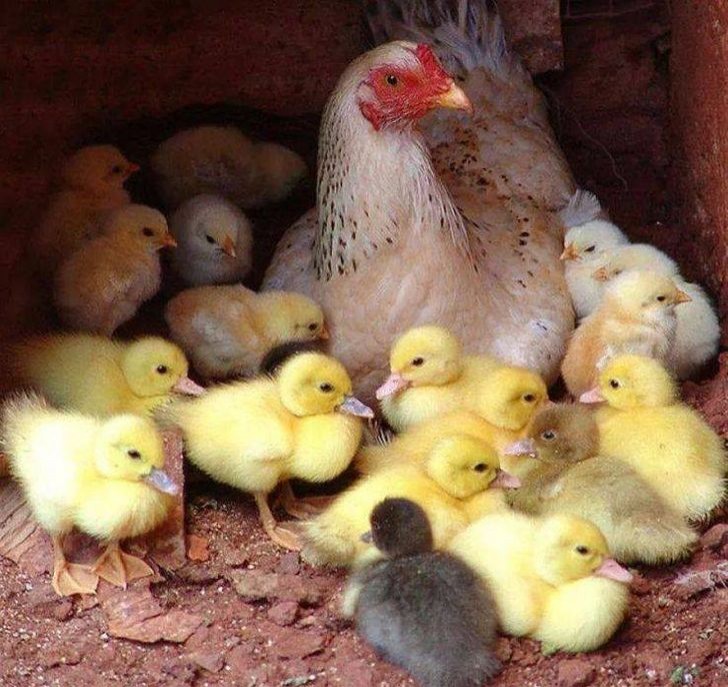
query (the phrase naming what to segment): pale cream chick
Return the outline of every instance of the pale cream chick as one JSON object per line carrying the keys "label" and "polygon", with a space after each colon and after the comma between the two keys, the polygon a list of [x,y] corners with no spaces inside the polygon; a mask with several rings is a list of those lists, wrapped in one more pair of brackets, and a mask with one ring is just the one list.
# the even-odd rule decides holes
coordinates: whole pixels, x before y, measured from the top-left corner
{"label": "pale cream chick", "polygon": [[279,485],[293,478],[316,482],[326,482],[341,474],[349,465],[359,445],[362,434],[361,417],[373,417],[373,412],[351,395],[351,380],[342,365],[332,358],[316,353],[303,353],[286,361],[276,379],[262,378],[215,387],[199,398],[191,401],[177,401],[163,408],[160,414],[162,420],[180,428],[184,436],[187,459],[216,480],[254,495],[266,533],[278,544],[295,549],[300,545],[294,533],[276,524],[267,501],[268,495]]}
{"label": "pale cream chick", "polygon": [[[118,415],[105,420],[50,408],[39,396],[20,396],[7,401],[2,410],[2,446],[9,458],[12,473],[20,482],[32,511],[42,528],[52,536],[54,548],[53,586],[58,594],[93,593],[99,577],[125,588],[128,581],[154,573],[141,559],[121,552],[118,541],[149,532],[164,520],[172,504],[170,496],[177,492],[177,487],[163,470],[164,460],[162,438],[150,420],[135,415]],[[106,550],[92,567],[67,562],[63,550],[63,539],[74,527],[106,544]]]}
{"label": "pale cream chick", "polygon": [[565,275],[575,312],[578,318],[584,318],[593,312],[599,304],[603,295],[602,285],[594,280],[592,275],[601,265],[611,251],[620,246],[628,245],[628,239],[618,227],[609,221],[598,219],[568,229],[564,239],[564,249],[560,257],[564,264]]}
{"label": "pale cream chick", "polygon": [[170,400],[175,393],[196,395],[205,391],[187,376],[188,364],[183,352],[174,344],[157,337],[147,337],[128,342],[116,341],[104,337],[85,334],[58,334],[35,337],[11,346],[5,355],[6,370],[14,386],[25,386],[33,388],[55,405],[93,415],[105,416],[121,413],[150,414],[154,409]]}
{"label": "pale cream chick", "polygon": [[167,208],[173,209],[192,197],[204,193],[219,194],[242,208],[255,208],[284,199],[307,174],[306,164],[298,154],[278,144],[252,141],[234,126],[201,126],[180,131],[162,143],[151,158],[151,166],[156,178],[157,188]]}
{"label": "pale cream chick", "polygon": [[128,177],[139,169],[138,165],[129,162],[116,147],[109,145],[94,145],[80,149],[67,159],[61,170],[57,193],[53,195],[37,229],[33,242],[33,255],[45,270],[52,272],[61,261],[67,258],[87,241],[100,235],[105,214],[130,202],[130,196],[123,186]]}
{"label": "pale cream chick", "polygon": [[465,356],[459,340],[443,327],[427,325],[408,330],[395,341],[390,354],[390,375],[377,390],[376,395],[380,402],[382,412],[390,426],[399,432],[441,414],[461,410],[470,410],[477,412],[483,389],[483,380],[490,372],[504,365],[490,356]]}
{"label": "pale cream chick", "polygon": [[599,374],[598,387],[583,395],[582,401],[593,402],[606,401],[607,407],[599,412],[597,417],[600,431],[600,452],[623,459],[640,474],[664,499],[686,519],[697,520],[705,518],[725,497],[727,459],[722,439],[702,418],[698,413],[679,400],[676,384],[669,372],[658,361],[642,356],[622,355],[611,361]]}
{"label": "pale cream chick", "polygon": [[598,308],[581,323],[571,338],[562,366],[562,375],[570,393],[577,397],[594,386],[598,371],[598,367],[610,358],[620,353],[635,353],[649,356],[665,362],[670,360],[675,341],[677,324],[676,308],[691,300],[689,296],[677,287],[671,278],[652,272],[630,272],[617,277],[610,286]]}
{"label": "pale cream chick", "polygon": [[257,293],[241,285],[199,287],[183,291],[171,300],[165,310],[165,317],[171,336],[186,352],[197,372],[208,379],[253,375],[257,372],[264,357],[272,348],[287,342],[303,342],[329,338],[321,308],[306,296],[288,292],[269,292]]}
{"label": "pale cream chick", "polygon": [[559,650],[575,653],[596,650],[610,639],[626,616],[629,594],[627,585],[633,576],[612,559],[605,539],[599,529],[587,520],[567,515],[557,515],[540,519],[512,512],[503,512],[484,516],[455,537],[448,548],[472,567],[488,584],[495,598],[502,631],[513,636],[528,636],[541,642],[543,651],[549,653]]}
{"label": "pale cream chick", "polygon": [[141,304],[155,295],[161,284],[161,270],[159,250],[167,246],[174,247],[176,243],[169,232],[166,220],[160,212],[144,205],[128,205],[111,213],[104,226],[104,234],[88,242],[61,265],[55,279],[54,301],[60,318],[69,327],[111,336],[118,327],[133,317]]}
{"label": "pale cream chick", "polygon": [[606,286],[615,278],[626,272],[634,270],[650,270],[671,277],[679,288],[692,299],[676,310],[677,321],[675,343],[671,353],[669,365],[680,379],[686,379],[696,374],[717,355],[720,339],[720,324],[714,308],[708,296],[698,284],[687,282],[680,276],[676,263],[663,253],[645,243],[616,248],[599,269],[595,271],[593,278]]}
{"label": "pale cream chick", "polygon": [[357,565],[373,554],[373,548],[362,537],[370,528],[370,515],[374,507],[385,498],[394,497],[406,498],[415,502],[423,508],[431,524],[435,548],[443,548],[454,535],[475,519],[485,514],[506,508],[501,487],[519,487],[518,480],[500,469],[497,453],[490,445],[471,436],[455,434],[442,439],[434,445],[422,466],[406,464],[391,467],[364,478],[342,494],[320,515],[305,525],[303,557],[314,565]]}

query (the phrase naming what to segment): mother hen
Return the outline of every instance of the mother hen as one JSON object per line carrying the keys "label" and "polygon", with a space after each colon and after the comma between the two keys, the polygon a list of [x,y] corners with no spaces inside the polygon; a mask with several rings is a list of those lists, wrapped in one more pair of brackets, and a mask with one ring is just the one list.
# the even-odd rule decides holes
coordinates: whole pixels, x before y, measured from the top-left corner
{"label": "mother hen", "polygon": [[[571,174],[550,127],[543,100],[520,61],[507,49],[499,17],[489,14],[484,3],[459,1],[459,12],[451,13],[446,2],[380,1],[370,21],[377,37],[415,39],[386,43],[354,60],[342,75],[323,113],[319,144],[317,204],[285,233],[267,272],[263,288],[300,291],[322,303],[332,340],[331,352],[344,363],[355,381],[357,393],[372,399],[375,387],[386,377],[389,346],[398,335],[414,325],[431,322],[450,328],[472,352],[488,353],[540,371],[549,381],[556,379],[566,340],[573,328],[573,313],[559,258],[564,227],[556,214],[575,189]],[[433,46],[462,87],[446,72],[428,44]],[[418,127],[416,122],[436,108],[448,108],[431,114]],[[475,111],[472,118],[455,110]]]}

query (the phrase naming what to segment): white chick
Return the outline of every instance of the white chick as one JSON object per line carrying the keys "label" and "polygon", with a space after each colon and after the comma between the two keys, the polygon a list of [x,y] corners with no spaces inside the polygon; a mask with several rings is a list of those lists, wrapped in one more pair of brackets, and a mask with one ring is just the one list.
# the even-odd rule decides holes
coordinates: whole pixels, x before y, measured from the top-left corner
{"label": "white chick", "polygon": [[252,265],[252,254],[253,236],[249,219],[232,203],[219,195],[201,194],[182,203],[170,218],[170,230],[178,244],[171,261],[176,273],[188,284],[194,286],[229,283],[242,280],[248,273]]}
{"label": "white chick", "polygon": [[668,365],[680,379],[686,379],[696,374],[705,365],[717,355],[720,339],[720,323],[709,297],[698,284],[687,282],[680,277],[677,264],[662,252],[652,246],[645,244],[635,244],[615,248],[592,277],[606,287],[615,278],[625,272],[637,270],[649,270],[671,277],[678,288],[687,294],[691,300],[676,310],[677,325],[674,344],[671,350]]}
{"label": "white chick", "polygon": [[284,199],[307,173],[306,165],[302,158],[292,151],[280,145],[252,141],[234,126],[203,126],[178,132],[159,146],[151,159],[151,164],[162,200],[172,210],[188,199],[202,193],[218,193],[243,208],[253,208]]}
{"label": "white chick", "polygon": [[564,250],[560,257],[565,263],[565,276],[577,317],[582,318],[590,314],[598,305],[602,295],[601,285],[593,279],[593,273],[599,267],[607,252],[616,246],[630,243],[627,238],[616,225],[604,220],[593,220],[584,224],[569,228],[565,236]]}
{"label": "white chick", "polygon": [[56,279],[54,298],[58,314],[64,323],[74,328],[111,336],[120,325],[132,318],[141,304],[155,295],[161,285],[161,267],[158,252],[163,247],[177,245],[169,232],[166,220],[160,212],[147,206],[131,204],[114,211],[109,217],[104,227],[104,234],[88,242],[60,266]]}

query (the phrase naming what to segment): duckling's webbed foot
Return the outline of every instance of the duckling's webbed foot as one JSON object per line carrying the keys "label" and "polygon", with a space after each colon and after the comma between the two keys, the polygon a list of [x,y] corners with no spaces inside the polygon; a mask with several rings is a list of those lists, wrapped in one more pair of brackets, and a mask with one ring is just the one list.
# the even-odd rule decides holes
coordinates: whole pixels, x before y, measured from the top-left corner
{"label": "duckling's webbed foot", "polygon": [[68,562],[63,552],[63,536],[53,537],[54,555],[54,566],[52,580],[52,587],[59,596],[70,596],[74,594],[94,594],[98,584],[98,576],[87,566]]}
{"label": "duckling's webbed foot", "polygon": [[267,501],[267,494],[263,493],[255,493],[254,496],[264,530],[274,543],[284,548],[296,551],[301,550],[302,546],[301,535],[296,526],[292,523],[281,524],[277,523],[271,511]]}
{"label": "duckling's webbed foot", "polygon": [[290,515],[299,519],[306,519],[318,515],[330,505],[334,497],[328,496],[315,496],[303,498],[296,497],[289,481],[282,485],[279,496],[280,503],[284,510]]}
{"label": "duckling's webbed foot", "polygon": [[92,569],[99,577],[116,586],[126,588],[128,583],[137,579],[149,576],[154,574],[154,570],[140,558],[126,553],[121,550],[118,542],[111,543],[97,560]]}

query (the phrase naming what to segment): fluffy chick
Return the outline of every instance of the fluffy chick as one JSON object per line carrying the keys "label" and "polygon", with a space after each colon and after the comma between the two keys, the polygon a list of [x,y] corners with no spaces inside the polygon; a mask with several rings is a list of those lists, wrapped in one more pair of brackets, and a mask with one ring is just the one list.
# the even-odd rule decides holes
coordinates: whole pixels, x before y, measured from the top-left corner
{"label": "fluffy chick", "polygon": [[[163,470],[164,459],[162,439],[150,420],[135,415],[120,415],[104,420],[52,409],[38,396],[20,396],[7,402],[2,409],[1,432],[3,449],[9,458],[13,475],[19,480],[35,518],[53,539],[54,555],[53,587],[59,595],[94,592],[99,577],[121,586],[134,579],[152,574],[153,570],[140,559],[121,552],[118,541],[149,532],[164,520],[172,503],[169,494],[175,494],[178,489]],[[67,562],[63,550],[64,537],[75,527],[104,543],[107,549],[91,568]]]}
{"label": "fluffy chick", "polygon": [[213,193],[221,195],[243,208],[258,207],[284,199],[307,173],[306,165],[302,158],[292,151],[278,144],[252,141],[234,127],[202,126],[197,128],[182,130],[159,145],[151,160],[158,188],[166,207],[174,209],[186,200],[201,193]]}
{"label": "fluffy chick", "polygon": [[373,646],[378,655],[408,671],[425,687],[479,687],[500,670],[501,665],[494,653],[497,623],[492,595],[473,570],[455,556],[444,552],[434,552],[432,533],[427,516],[420,506],[407,499],[389,498],[378,504],[371,513],[371,540],[388,560],[379,561],[355,573],[349,580],[345,594],[345,614],[355,618],[357,631]]}
{"label": "fluffy chick", "polygon": [[[317,565],[350,565],[368,558],[371,550],[360,537],[369,529],[369,518],[373,508],[383,499],[393,497],[410,499],[423,508],[431,524],[435,548],[442,548],[458,532],[476,517],[506,507],[500,487],[518,486],[519,482],[500,469],[497,453],[488,443],[471,436],[454,434],[439,440],[433,447],[422,465],[396,465],[364,478],[338,497],[322,514],[305,525],[305,544],[303,555],[308,562]],[[494,491],[484,498],[478,496],[492,487]]]}
{"label": "fluffy chick", "polygon": [[216,387],[195,400],[174,402],[161,410],[160,419],[179,427],[183,431],[187,458],[215,480],[253,494],[266,532],[279,545],[295,549],[300,545],[293,533],[277,525],[268,505],[267,496],[280,484],[294,478],[323,483],[334,478],[347,468],[361,440],[362,426],[359,417],[373,417],[372,411],[352,396],[351,380],[342,365],[332,358],[318,353],[304,353],[289,359],[275,379],[263,378]]}
{"label": "fluffy chick", "polygon": [[58,334],[32,338],[12,346],[6,355],[6,369],[14,385],[31,387],[41,393],[54,405],[92,415],[107,416],[121,413],[148,414],[171,399],[174,393],[197,395],[205,390],[187,377],[188,363],[183,353],[176,345],[157,337],[147,337],[131,342],[113,341],[105,337],[83,334]]}
{"label": "fluffy chick", "polygon": [[422,326],[410,329],[398,338],[393,345],[390,354],[390,375],[376,392],[383,414],[392,428],[399,432],[441,414],[458,410],[471,410],[477,413],[482,391],[482,382],[488,373],[504,365],[494,358],[487,356],[464,356],[459,340],[445,328],[437,326]]}
{"label": "fluffy chick", "polygon": [[585,518],[598,526],[607,540],[610,550],[619,561],[627,563],[667,564],[684,557],[698,539],[696,534],[639,473],[622,460],[609,456],[599,456],[599,430],[594,416],[584,405],[556,405],[542,411],[535,417],[527,438],[510,447],[512,452],[531,455],[539,464],[523,481],[522,488],[509,493],[509,501],[518,509],[535,514],[567,513]]}
{"label": "fluffy chick", "polygon": [[628,239],[616,225],[604,220],[596,219],[568,229],[565,235],[563,252],[560,257],[564,262],[566,280],[577,317],[582,318],[590,314],[597,306],[602,296],[602,286],[593,280],[592,275],[610,250],[617,246],[629,243]]}
{"label": "fluffy chick", "polygon": [[501,628],[505,633],[517,636],[529,636],[542,642],[543,651],[585,652],[597,649],[610,639],[626,615],[630,574],[612,559],[605,539],[597,527],[588,521],[569,515],[557,515],[539,519],[513,512],[500,512],[481,518],[455,537],[448,549],[463,559],[487,582],[495,598]]}
{"label": "fluffy chick", "polygon": [[170,218],[170,230],[179,245],[172,255],[171,261],[175,271],[186,283],[193,286],[231,283],[243,280],[251,270],[253,237],[250,221],[235,205],[221,196],[202,194],[189,199],[180,205]]}
{"label": "fluffy chick", "polygon": [[161,284],[161,267],[158,252],[163,247],[177,245],[168,230],[164,216],[158,211],[144,205],[128,205],[113,212],[106,221],[103,235],[88,242],[61,265],[56,276],[54,299],[58,313],[63,322],[72,328],[99,333],[109,336],[122,324],[132,318],[141,304],[156,294]]}
{"label": "fluffy chick", "polygon": [[725,492],[726,454],[722,440],[696,411],[679,401],[676,384],[666,369],[657,360],[637,355],[621,355],[609,362],[599,374],[598,387],[583,395],[581,400],[588,402],[606,401],[608,407],[597,415],[600,432],[600,452],[625,460],[682,516],[692,520],[704,518],[723,500]]}
{"label": "fluffy chick", "polygon": [[105,213],[130,203],[129,193],[122,187],[127,178],[140,168],[136,164],[129,162],[116,147],[109,145],[95,145],[80,149],[66,160],[61,170],[58,191],[53,195],[36,231],[33,243],[34,254],[41,266],[50,273],[54,271],[58,264],[90,239],[100,235]]}
{"label": "fluffy chick", "polygon": [[302,342],[328,338],[321,309],[316,303],[307,297],[296,293],[272,291],[257,293],[240,285],[200,287],[183,291],[170,301],[165,309],[165,318],[172,337],[186,352],[196,370],[206,378],[224,378],[236,376],[248,376],[256,373],[266,354],[278,345],[293,341]]}
{"label": "fluffy chick", "polygon": [[717,355],[720,338],[720,324],[714,308],[708,296],[699,285],[684,281],[680,276],[676,263],[663,253],[649,245],[642,243],[616,248],[593,274],[595,280],[606,285],[621,274],[634,270],[650,270],[671,277],[679,288],[692,299],[676,310],[676,329],[675,342],[670,355],[669,365],[680,379],[686,379],[694,375]]}
{"label": "fluffy chick", "polygon": [[664,361],[669,361],[675,341],[677,321],[675,307],[690,301],[690,297],[676,286],[671,278],[652,272],[629,272],[616,278],[607,290],[599,307],[579,325],[572,336],[562,366],[562,375],[569,391],[576,397],[592,388],[596,379],[598,367],[615,354],[626,352],[643,354]]}

